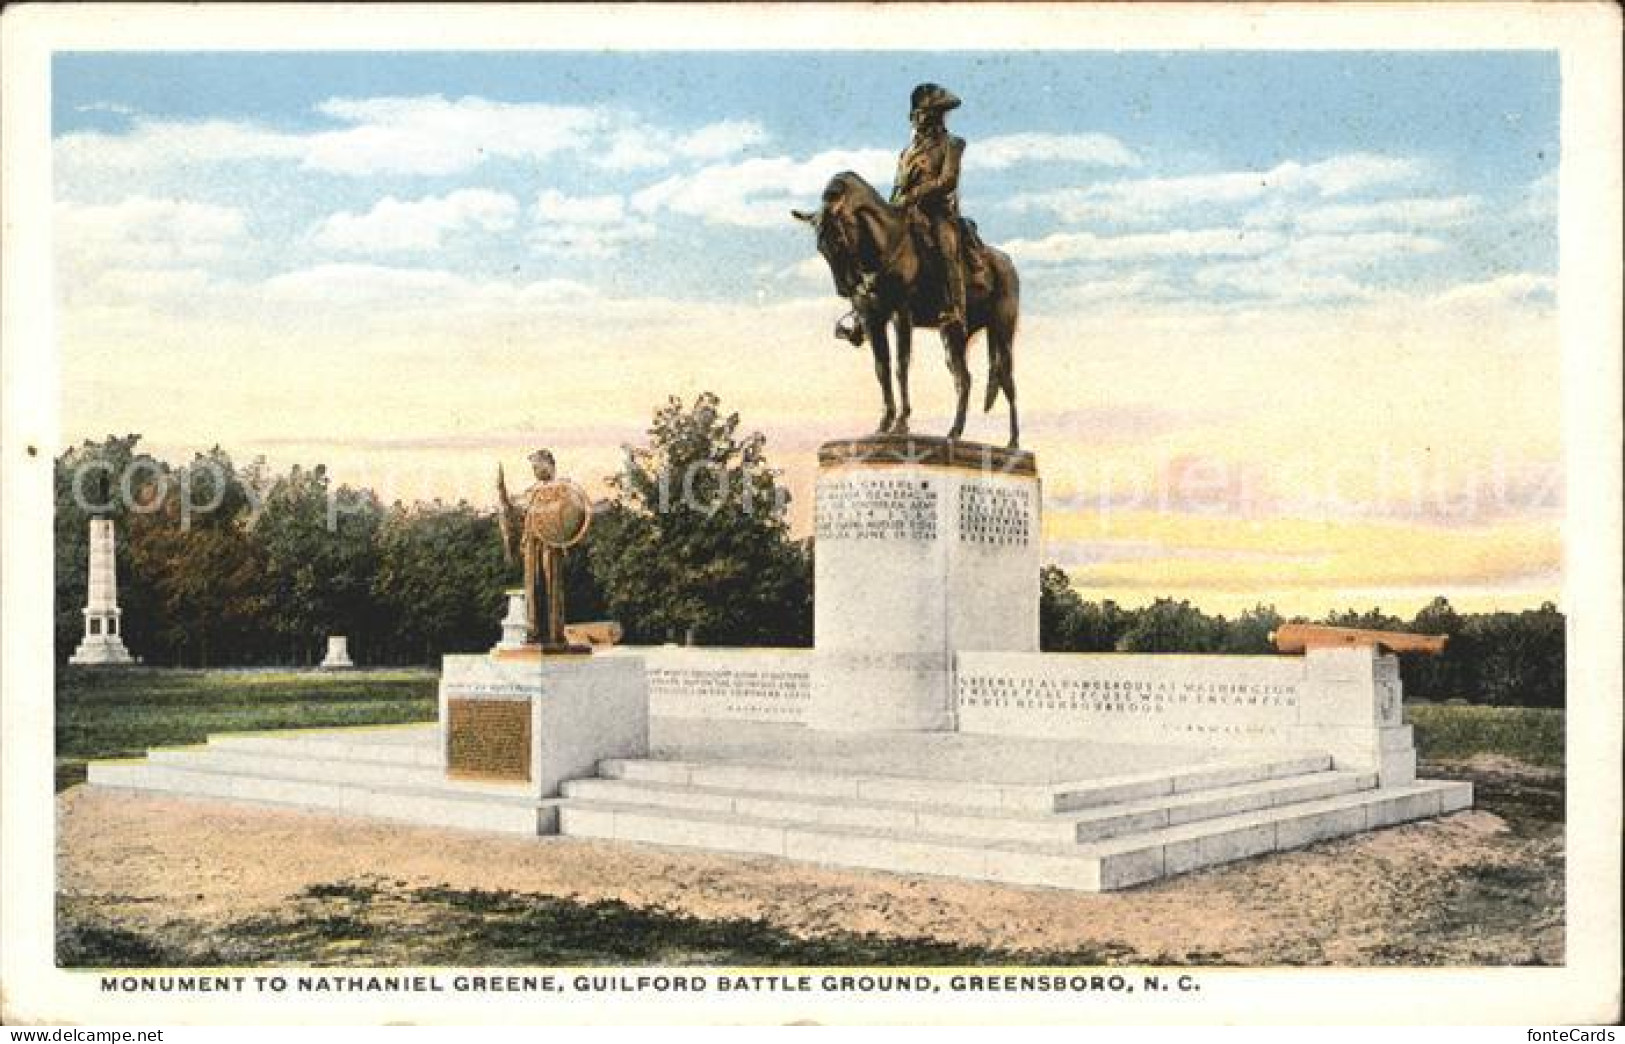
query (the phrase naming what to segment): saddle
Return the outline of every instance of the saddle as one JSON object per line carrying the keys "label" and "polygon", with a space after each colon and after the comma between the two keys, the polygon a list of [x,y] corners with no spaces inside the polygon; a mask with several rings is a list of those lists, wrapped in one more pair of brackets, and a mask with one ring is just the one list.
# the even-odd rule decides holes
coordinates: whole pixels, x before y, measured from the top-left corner
{"label": "saddle", "polygon": [[[984,248],[976,222],[961,215],[957,219],[959,228],[960,252],[967,290],[974,286],[986,287],[990,283]],[[940,268],[941,253],[929,218],[915,210],[910,212],[909,226],[918,252],[933,269]]]}

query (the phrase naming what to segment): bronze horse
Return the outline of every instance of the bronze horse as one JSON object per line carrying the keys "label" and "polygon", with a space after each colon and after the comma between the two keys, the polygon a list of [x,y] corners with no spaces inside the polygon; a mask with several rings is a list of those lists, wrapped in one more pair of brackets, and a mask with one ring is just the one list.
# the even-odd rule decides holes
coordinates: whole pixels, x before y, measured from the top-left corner
{"label": "bronze horse", "polygon": [[[886,408],[877,433],[906,434],[910,411],[908,375],[913,327],[936,327],[942,301],[942,276],[923,260],[904,210],[890,204],[856,173],[844,172],[833,177],[823,192],[821,208],[815,213],[791,212],[816,230],[819,251],[830,267],[838,293],[849,300],[871,344]],[[1009,408],[1009,448],[1019,446],[1016,392],[1012,367],[1013,342],[1019,314],[1019,281],[1014,265],[1005,253],[977,242],[965,266],[967,330],[939,328],[957,393],[957,409],[948,438],[957,440],[963,432],[972,378],[966,360],[968,340],[980,331],[987,331],[989,368],[984,410],[990,410],[1002,390]],[[902,409],[893,396],[887,325],[895,327],[897,380]]]}

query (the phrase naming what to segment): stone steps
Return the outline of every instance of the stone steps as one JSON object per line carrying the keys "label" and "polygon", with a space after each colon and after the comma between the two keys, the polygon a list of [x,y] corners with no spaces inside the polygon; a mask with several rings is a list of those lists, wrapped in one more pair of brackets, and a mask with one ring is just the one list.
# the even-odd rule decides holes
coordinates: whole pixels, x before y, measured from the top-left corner
{"label": "stone steps", "polygon": [[246,749],[212,745],[194,748],[149,751],[148,760],[153,764],[207,772],[314,782],[359,784],[385,787],[399,785],[433,787],[444,783],[444,771],[437,766],[426,766],[407,761],[353,760],[314,755],[307,752]]}
{"label": "stone steps", "polygon": [[598,803],[732,814],[806,824],[911,831],[929,835],[1038,843],[1063,843],[1103,839],[1199,820],[1369,789],[1375,785],[1374,775],[1326,771],[1238,784],[1064,812],[1038,813],[932,803],[868,800],[652,782],[622,778],[582,779],[564,784],[563,797]]}
{"label": "stone steps", "polygon": [[1039,813],[1063,812],[1326,771],[1332,767],[1329,755],[1299,754],[1212,762],[1186,769],[1165,770],[1071,782],[988,782],[896,776],[864,775],[788,770],[762,764],[668,760],[607,760],[599,764],[599,775],[610,779],[788,795],[897,803],[920,802],[958,807]]}
{"label": "stone steps", "polygon": [[[540,799],[503,785],[444,780],[437,729],[430,727],[225,735],[194,748],[154,751],[147,760],[91,763],[88,777],[94,785],[384,818],[418,824],[534,836],[549,833],[771,856],[832,865],[1094,891],[1117,889],[1208,866],[1470,806],[1470,785],[1438,782],[1376,788],[1372,774],[1334,770],[1325,754],[1265,754],[1210,760],[1212,752],[1197,752],[1176,767],[1106,777],[1046,781],[1018,757],[982,756],[976,768],[1000,780],[883,775],[868,768],[834,772],[839,762],[802,760],[803,768],[734,760],[610,760],[600,763],[599,776],[565,782],[561,798]],[[942,776],[965,766],[914,758]]]}
{"label": "stone steps", "polygon": [[823,824],[716,811],[567,799],[559,807],[559,830],[566,835],[774,856],[822,864],[1093,891],[1119,889],[1200,868],[1468,807],[1472,801],[1470,784],[1422,781],[1409,786],[1357,791],[1078,844],[1036,844],[974,836],[946,837],[913,830]]}
{"label": "stone steps", "polygon": [[437,768],[442,764],[440,751],[432,738],[438,736],[438,729],[432,725],[398,727],[368,727],[315,731],[291,730],[279,732],[216,735],[209,737],[207,748],[212,751],[316,758],[357,762],[410,765]]}
{"label": "stone steps", "polygon": [[344,772],[331,768],[324,779],[314,766],[294,757],[261,759],[252,772],[239,761],[211,760],[206,747],[188,761],[187,752],[155,752],[170,756],[128,762],[91,762],[87,780],[93,785],[376,817],[422,825],[531,835],[552,832],[556,821],[555,802],[512,792],[512,788],[439,780],[426,783],[421,775],[393,779],[377,772],[368,780],[334,778]]}

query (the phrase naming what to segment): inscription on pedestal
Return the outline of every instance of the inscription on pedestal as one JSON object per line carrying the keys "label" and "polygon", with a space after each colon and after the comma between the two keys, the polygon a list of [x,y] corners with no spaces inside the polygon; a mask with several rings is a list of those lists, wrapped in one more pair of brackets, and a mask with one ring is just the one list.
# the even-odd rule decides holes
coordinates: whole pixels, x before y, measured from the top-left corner
{"label": "inscription on pedestal", "polygon": [[939,491],[931,479],[900,477],[860,478],[820,485],[816,507],[816,536],[818,540],[883,541],[888,540],[931,541],[937,537],[937,510]]}
{"label": "inscription on pedestal", "polygon": [[1028,546],[1031,542],[1032,495],[1029,489],[984,485],[962,485],[958,492],[959,537],[962,542],[992,546]]}
{"label": "inscription on pedestal", "polygon": [[703,716],[744,720],[800,722],[811,694],[807,671],[760,670],[747,668],[704,669],[650,667],[648,673],[651,699],[671,713],[681,716],[697,708],[706,712]]}
{"label": "inscription on pedestal", "polygon": [[528,700],[492,700],[450,698],[448,702],[447,745],[447,773],[451,778],[506,782],[528,782],[531,778],[531,708]]}
{"label": "inscription on pedestal", "polygon": [[960,653],[955,680],[955,702],[961,729],[1005,734],[1140,741],[1239,740],[1262,743],[1285,740],[1287,729],[1297,725],[1304,692],[1300,663],[1259,657],[1058,656]]}

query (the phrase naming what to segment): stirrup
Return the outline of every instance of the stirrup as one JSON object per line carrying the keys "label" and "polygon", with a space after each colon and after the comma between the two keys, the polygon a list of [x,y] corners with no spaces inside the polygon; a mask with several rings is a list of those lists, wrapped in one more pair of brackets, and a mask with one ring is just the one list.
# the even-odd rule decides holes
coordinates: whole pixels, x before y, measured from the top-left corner
{"label": "stirrup", "polygon": [[855,308],[839,319],[834,327],[834,337],[846,340],[854,347],[861,347],[865,340],[865,333],[863,325],[857,315]]}

